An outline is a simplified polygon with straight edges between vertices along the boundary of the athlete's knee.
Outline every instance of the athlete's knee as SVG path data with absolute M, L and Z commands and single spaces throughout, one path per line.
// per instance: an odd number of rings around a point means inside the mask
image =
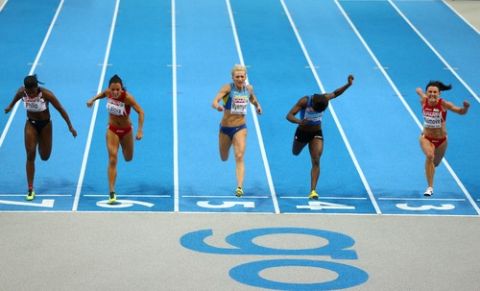
M 301 153 L 304 148 L 306 144 L 301 144 L 297 142 L 294 142 L 292 148 L 292 154 L 296 156 L 297 156 Z
M 40 157 L 42 161 L 47 161 L 50 157 L 50 153 L 46 154 L 40 154 Z
M 434 162 L 434 159 L 435 157 L 434 153 L 427 153 L 426 156 L 427 161 L 430 162 Z
M 116 166 L 117 162 L 117 158 L 116 155 L 111 155 L 109 158 L 109 165 L 112 166 Z
M 225 161 L 224 162 L 228 160 L 229 156 L 229 152 L 227 149 L 226 151 L 221 149 L 220 150 L 219 152 L 221 161 Z
M 244 152 L 242 151 L 243 152 L 239 152 L 235 153 L 235 160 L 238 161 L 242 161 L 244 156 Z
M 27 151 L 27 161 L 34 161 L 36 156 L 36 154 L 35 150 L 31 151 Z
M 126 162 L 130 162 L 133 158 L 133 150 L 127 150 L 123 149 L 122 151 L 123 157 Z

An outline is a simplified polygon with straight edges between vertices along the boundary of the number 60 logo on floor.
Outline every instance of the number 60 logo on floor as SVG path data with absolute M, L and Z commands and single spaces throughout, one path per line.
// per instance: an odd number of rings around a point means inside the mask
M 357 256 L 356 252 L 350 248 L 354 246 L 354 240 L 349 236 L 336 232 L 315 229 L 282 227 L 283 228 L 264 228 L 247 230 L 234 233 L 224 239 L 233 248 L 222 248 L 211 246 L 204 241 L 214 233 L 210 229 L 195 231 L 184 235 L 180 240 L 183 247 L 199 252 L 222 255 L 302 256 L 326 256 L 333 259 L 356 260 Z M 305 290 L 328 290 L 348 288 L 362 284 L 368 280 L 368 273 L 354 266 L 336 262 L 295 258 L 297 259 L 278 259 L 254 261 L 233 267 L 229 273 L 232 278 L 241 283 L 257 287 L 284 290 L 300 289 Z M 308 283 L 290 283 L 275 281 L 263 278 L 259 275 L 263 270 L 281 267 L 308 267 L 326 269 L 339 275 L 333 280 L 324 282 Z M 259 245 L 253 242 L 257 237 L 275 235 L 280 234 L 295 234 L 311 236 L 329 241 L 326 245 L 317 248 L 303 249 L 277 249 Z

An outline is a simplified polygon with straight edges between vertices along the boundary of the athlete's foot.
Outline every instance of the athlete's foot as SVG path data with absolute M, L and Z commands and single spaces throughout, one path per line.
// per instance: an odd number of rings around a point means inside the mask
M 318 200 L 319 195 L 317 193 L 315 190 L 312 190 L 309 195 L 308 197 L 309 199 Z
M 111 204 L 112 204 L 116 203 L 117 199 L 116 201 L 116 193 L 114 192 L 110 192 L 109 197 L 108 203 Z
M 241 187 L 237 187 L 235 191 L 235 195 L 238 197 L 242 197 L 244 193 L 242 188 Z
M 26 200 L 28 201 L 32 201 L 35 197 L 35 192 L 32 188 L 32 190 L 28 190 L 28 192 L 26 196 Z
M 433 188 L 431 187 L 427 187 L 427 188 L 424 193 L 424 196 L 432 196 L 433 194 Z

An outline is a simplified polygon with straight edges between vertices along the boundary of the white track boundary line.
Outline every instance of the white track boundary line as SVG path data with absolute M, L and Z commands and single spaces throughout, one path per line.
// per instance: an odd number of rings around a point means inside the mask
M 278 201 L 271 174 L 270 168 L 267 157 L 263 140 L 262 134 L 260 128 L 256 111 L 253 105 L 250 103 L 251 114 L 254 122 L 259 144 L 261 154 L 270 191 L 272 196 L 272 200 L 274 208 L 276 214 L 279 214 L 280 212 Z M 226 3 L 228 11 L 235 43 L 237 51 L 240 61 L 241 65 L 245 66 L 243 55 L 241 48 L 239 39 L 233 14 L 230 2 L 230 0 L 226 0 Z M 247 82 L 248 85 L 248 79 Z
M 48 194 L 36 194 L 35 197 L 70 197 L 73 195 L 69 194 L 50 194 L 46 193 Z M 25 197 L 25 194 L 0 194 L 0 197 Z
M 396 201 L 394 200 L 409 201 L 464 201 L 467 199 L 462 198 L 456 199 L 458 198 L 433 198 L 429 197 L 423 198 L 414 198 L 396 197 L 386 197 L 384 198 L 379 198 L 379 200 L 391 200 Z
M 62 8 L 63 8 L 64 0 L 61 0 L 54 16 L 45 36 L 40 48 L 33 63 L 28 75 L 32 75 L 38 65 L 39 61 L 48 41 L 54 26 L 56 22 Z M 7 122 L 0 138 L 0 148 L 1 148 L 14 118 L 20 103 L 21 102 L 17 102 L 14 107 L 10 114 Z
M 317 202 L 325 199 L 330 200 L 367 200 L 367 198 L 365 197 L 347 197 L 329 196 L 322 196 L 317 200 L 311 200 L 307 197 L 303 196 L 282 196 L 281 199 L 296 199 L 307 200 L 311 202 Z
M 366 49 L 371 57 L 374 61 L 379 69 L 382 73 L 404 106 L 421 131 L 423 127 L 418 119 L 390 77 L 386 72 L 384 68 L 366 42 L 343 8 L 339 3 L 338 0 L 335 0 L 336 5 L 337 5 L 352 29 Z M 468 190 L 465 187 L 456 174 L 450 166 L 446 158 L 443 158 L 442 162 L 446 167 L 449 172 L 452 176 L 462 191 L 478 214 L 480 214 L 480 210 L 477 204 L 476 204 Z
M 349 141 L 337 116 L 335 112 L 333 104 L 330 104 L 329 109 L 331 113 L 337 127 L 346 146 L 350 156 L 360 177 L 375 210 L 377 214 L 381 214 L 381 211 L 371 189 L 371 188 L 364 174 L 354 153 Z M 297 39 L 301 47 L 305 57 L 308 63 L 312 73 L 322 93 L 326 92 L 324 87 L 316 71 L 313 63 L 306 48 L 300 35 L 295 24 L 287 7 L 284 0 L 280 0 L 280 1 L 287 16 Z
M 171 198 L 171 195 L 160 195 L 140 194 L 120 194 L 122 195 L 117 195 L 117 197 L 122 198 L 165 198 Z M 110 196 L 107 194 L 85 194 L 82 196 L 87 197 L 102 197 L 107 198 Z
M 444 0 L 441 1 L 450 9 L 460 18 L 469 26 L 478 34 L 480 34 L 479 30 L 473 25 L 465 18 L 454 8 Z
M 480 104 L 480 99 L 479 97 L 474 91 L 460 76 L 451 66 L 445 59 L 433 46 L 424 36 L 403 13 L 391 0 L 387 0 L 397 12 L 404 20 L 415 32 L 424 42 L 440 60 L 457 79 L 469 92 Z
M 236 201 L 239 201 L 239 199 L 230 195 L 231 196 L 225 196 L 207 195 L 182 195 L 183 198 L 205 199 L 212 198 L 221 198 L 232 199 Z M 244 201 L 246 198 L 246 200 L 251 199 L 269 199 L 272 197 L 268 196 L 243 196 L 241 200 Z
M 4 2 L 0 7 L 0 12 L 3 10 L 8 1 L 9 0 L 5 0 Z
M 90 124 L 87 140 L 82 162 L 80 173 L 75 194 L 73 206 L 72 207 L 72 211 L 77 211 L 84 178 L 90 149 L 93 136 L 98 109 L 100 100 L 97 100 L 94 105 L 94 107 Z M 100 78 L 97 90 L 97 94 L 101 92 L 104 82 L 111 48 L 115 27 L 117 17 L 120 3 L 120 0 L 116 0 L 116 4 L 114 10 L 114 12 L 111 25 L 105 54 Z
M 177 104 L 178 95 L 177 88 L 177 66 L 176 43 L 176 13 L 175 0 L 171 0 L 171 10 L 172 40 L 172 95 L 173 117 L 173 162 L 174 196 L 174 212 L 179 212 L 179 177 L 178 154 L 178 127 Z

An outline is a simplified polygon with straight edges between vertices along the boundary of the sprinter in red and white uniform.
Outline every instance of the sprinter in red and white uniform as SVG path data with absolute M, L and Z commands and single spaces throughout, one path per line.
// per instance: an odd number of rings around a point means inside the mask
M 67 113 L 53 93 L 49 90 L 43 87 L 38 86 L 39 82 L 36 75 L 30 75 L 24 78 L 24 86 L 19 88 L 12 101 L 5 109 L 5 114 L 11 111 L 16 102 L 22 100 L 27 113 L 27 119 L 24 130 L 25 138 L 25 147 L 27 156 L 26 167 L 26 171 L 28 187 L 28 191 L 26 196 L 26 200 L 30 201 L 34 199 L 35 193 L 33 185 L 35 172 L 35 160 L 37 148 L 41 158 L 44 162 L 49 159 L 52 149 L 52 124 L 50 117 L 49 104 L 53 105 L 55 109 L 59 112 L 67 124 L 70 131 L 75 138 L 78 134 L 72 125 Z
M 96 100 L 107 97 L 107 103 L 106 107 L 109 114 L 109 124 L 106 135 L 107 143 L 107 147 L 109 155 L 108 173 L 109 185 L 109 203 L 116 203 L 116 198 L 115 185 L 117 173 L 117 162 L 118 150 L 121 145 L 122 151 L 125 161 L 131 161 L 133 157 L 134 147 L 132 123 L 129 116 L 132 108 L 138 113 L 138 128 L 136 134 L 136 140 L 141 140 L 143 136 L 144 111 L 136 101 L 133 96 L 126 91 L 124 87 L 121 79 L 118 75 L 114 75 L 109 82 L 109 87 L 104 91 L 87 101 L 87 106 L 91 107 Z
M 428 186 L 424 193 L 425 197 L 433 195 L 433 184 L 435 169 L 439 164 L 444 156 L 447 148 L 447 138 L 446 125 L 447 109 L 461 115 L 466 114 L 470 105 L 467 101 L 463 101 L 463 107 L 457 107 L 452 103 L 440 98 L 441 91 L 451 90 L 452 85 L 446 85 L 439 81 L 431 81 L 427 84 L 425 94 L 421 88 L 417 88 L 416 91 L 419 96 L 424 120 L 424 127 L 420 139 L 420 145 L 426 157 L 425 166 L 425 170 Z

